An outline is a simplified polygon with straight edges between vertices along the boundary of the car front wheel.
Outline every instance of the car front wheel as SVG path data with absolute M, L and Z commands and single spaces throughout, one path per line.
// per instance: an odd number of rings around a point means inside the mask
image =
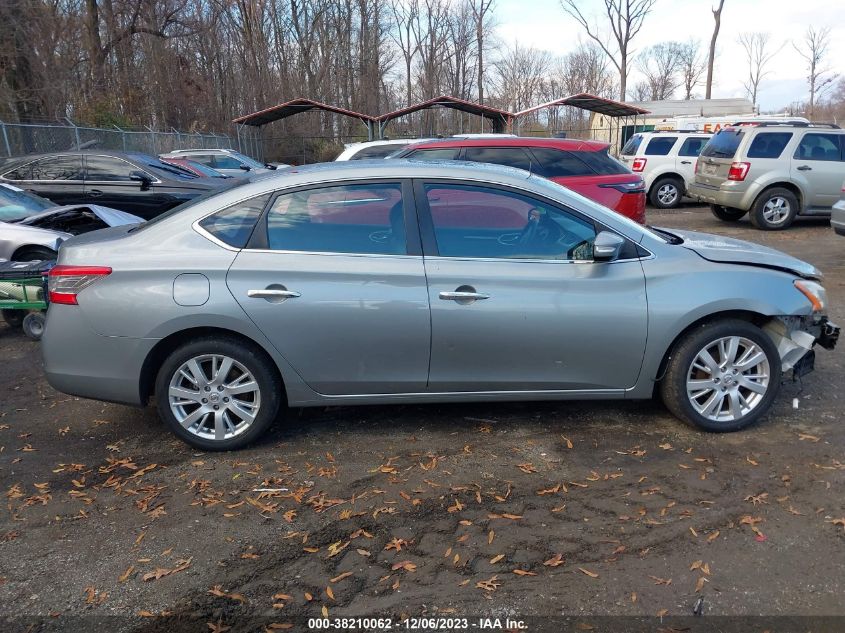
M 688 332 L 676 345 L 670 356 L 665 376 L 661 383 L 661 394 L 668 409 L 680 419 L 706 430 L 717 432 L 735 431 L 751 425 L 767 412 L 780 387 L 781 363 L 777 349 L 769 336 L 755 325 L 745 321 L 731 319 L 706 323 Z
M 205 338 L 192 341 L 176 349 L 163 363 L 156 380 L 156 398 L 159 414 L 177 436 L 195 448 L 212 451 L 238 449 L 254 441 L 271 425 L 279 410 L 281 385 L 271 361 L 259 350 L 235 340 Z

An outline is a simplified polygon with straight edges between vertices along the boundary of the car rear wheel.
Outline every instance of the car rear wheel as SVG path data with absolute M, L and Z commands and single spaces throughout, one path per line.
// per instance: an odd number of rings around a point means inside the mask
M 732 319 L 706 323 L 688 332 L 676 345 L 670 356 L 665 376 L 660 385 L 663 400 L 669 410 L 680 419 L 708 431 L 719 432 L 735 431 L 753 424 L 769 409 L 780 387 L 781 363 L 777 349 L 769 336 L 758 327 L 746 321 Z
M 7 325 L 14 328 L 21 327 L 26 313 L 24 310 L 8 309 L 3 309 L 0 313 Z
M 796 196 L 789 189 L 779 188 L 773 188 L 762 193 L 755 202 L 750 218 L 752 223 L 756 228 L 764 230 L 782 230 L 791 225 L 798 212 L 799 203 Z
M 254 441 L 270 426 L 279 411 L 281 387 L 277 373 L 270 360 L 258 349 L 231 339 L 204 338 L 190 342 L 175 350 L 165 361 L 159 371 L 156 383 L 156 400 L 159 413 L 176 435 L 193 447 L 213 451 L 238 449 Z
M 40 312 L 29 312 L 23 319 L 22 324 L 22 328 L 25 335 L 32 340 L 39 341 L 43 336 L 46 319 L 45 313 Z
M 657 208 L 664 209 L 676 208 L 680 203 L 684 189 L 683 184 L 679 179 L 672 177 L 665 177 L 657 180 L 653 185 L 649 193 L 649 198 L 652 205 Z
M 730 222 L 739 220 L 746 215 L 747 211 L 735 208 L 718 205 L 712 204 L 714 205 L 710 205 L 711 211 L 715 217 L 723 221 L 728 221 Z

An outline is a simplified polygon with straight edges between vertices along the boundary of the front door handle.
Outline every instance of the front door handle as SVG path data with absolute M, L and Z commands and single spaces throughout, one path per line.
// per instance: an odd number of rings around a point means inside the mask
M 247 291 L 247 296 L 251 298 L 261 298 L 271 302 L 280 302 L 288 299 L 301 297 L 301 293 L 294 291 L 288 290 L 282 286 L 273 286 L 262 289 L 251 289 Z
M 807 165 L 802 165 L 797 167 L 797 170 L 803 171 L 807 171 L 812 170 L 812 167 L 811 167 Z
M 686 165 L 692 164 L 691 163 L 691 161 L 683 160 L 682 159 L 681 164 Z
M 490 298 L 490 295 L 477 292 L 475 288 L 469 285 L 461 285 L 453 291 L 440 292 L 438 297 L 442 300 L 450 300 L 462 305 L 470 304 L 478 300 L 482 300 Z
M 87 191 L 87 195 L 88 195 L 92 197 L 97 197 L 101 196 L 103 192 L 100 190 L 96 189 L 92 189 Z

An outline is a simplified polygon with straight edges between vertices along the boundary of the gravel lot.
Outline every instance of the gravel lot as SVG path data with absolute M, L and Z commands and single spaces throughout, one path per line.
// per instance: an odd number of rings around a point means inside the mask
M 716 630 L 695 625 L 717 616 L 845 616 L 845 456 L 843 351 L 818 351 L 815 371 L 800 384 L 785 384 L 771 414 L 753 429 L 729 435 L 706 435 L 680 424 L 657 402 L 511 404 L 337 408 L 291 411 L 260 444 L 232 454 L 199 454 L 171 437 L 152 411 L 76 399 L 53 391 L 43 378 L 38 346 L 0 322 L 0 488 L 6 505 L 0 517 L 0 617 L 8 618 L 4 630 L 214 630 L 309 630 L 306 617 L 390 616 L 492 617 L 571 616 L 572 630 L 656 630 L 658 616 L 689 616 L 699 596 L 704 598 L 702 619 L 680 621 L 690 630 Z M 810 261 L 825 271 L 833 321 L 845 324 L 845 243 L 824 221 L 802 222 L 785 232 L 759 233 L 746 220 L 732 225 L 716 221 L 705 208 L 688 206 L 673 212 L 650 212 L 651 223 L 708 231 L 764 243 Z M 736 631 L 799 630 L 750 620 Z M 845 631 L 845 620 L 829 620 L 811 630 Z M 597 616 L 652 616 L 642 622 Z M 554 626 L 537 620 L 531 631 Z

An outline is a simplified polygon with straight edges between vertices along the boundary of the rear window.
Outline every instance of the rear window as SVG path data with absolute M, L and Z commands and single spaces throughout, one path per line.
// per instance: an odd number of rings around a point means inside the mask
M 661 136 L 659 137 L 652 137 L 643 153 L 646 155 L 657 155 L 661 156 L 668 155 L 677 140 L 677 136 Z
M 733 158 L 744 134 L 741 130 L 733 128 L 724 128 L 715 134 L 705 146 L 700 156 L 718 158 Z
M 621 153 L 627 156 L 631 156 L 636 154 L 643 139 L 642 135 L 636 134 L 629 138 L 623 148 Z
M 779 157 L 792 137 L 793 133 L 781 132 L 764 132 L 757 135 L 752 141 L 747 153 L 747 158 L 768 158 L 775 159 Z

